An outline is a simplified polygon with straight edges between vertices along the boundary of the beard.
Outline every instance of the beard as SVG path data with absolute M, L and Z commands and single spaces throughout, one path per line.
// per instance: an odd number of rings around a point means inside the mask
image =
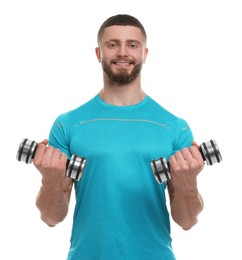
M 130 64 L 134 64 L 134 67 L 130 73 L 125 69 L 122 69 L 115 73 L 112 69 L 110 65 L 108 65 L 103 59 L 102 64 L 102 66 L 103 70 L 106 74 L 110 81 L 117 83 L 120 85 L 124 85 L 130 83 L 135 80 L 140 73 L 142 68 L 142 63 L 139 63 L 135 64 L 135 62 L 131 61 Z M 111 64 L 118 61 L 116 60 L 112 60 L 111 63 Z

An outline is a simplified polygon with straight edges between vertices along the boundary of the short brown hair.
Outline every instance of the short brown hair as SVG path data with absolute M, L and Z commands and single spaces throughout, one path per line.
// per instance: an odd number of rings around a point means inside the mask
M 136 18 L 130 15 L 124 14 L 120 14 L 113 16 L 109 17 L 106 21 L 104 21 L 100 28 L 98 32 L 97 38 L 98 44 L 100 41 L 102 36 L 105 29 L 106 28 L 114 25 L 127 26 L 133 26 L 139 28 L 140 28 L 141 31 L 144 37 L 146 43 L 146 41 L 147 37 L 146 32 L 143 26 L 140 21 Z

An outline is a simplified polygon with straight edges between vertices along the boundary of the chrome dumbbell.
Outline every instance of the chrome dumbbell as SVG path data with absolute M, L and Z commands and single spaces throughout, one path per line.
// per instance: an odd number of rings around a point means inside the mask
M 204 160 L 205 162 L 206 160 L 207 165 L 212 165 L 215 163 L 219 163 L 222 161 L 222 157 L 218 147 L 214 139 L 209 141 L 201 144 L 199 148 L 199 150 Z M 155 178 L 158 183 L 160 184 L 171 179 L 170 166 L 168 161 L 164 158 L 160 158 L 151 162 L 151 167 Z
M 66 171 L 66 177 L 79 181 L 81 178 L 86 164 L 86 160 L 85 158 L 74 155 L 72 155 L 70 159 L 71 160 L 67 160 Z M 32 163 L 34 157 L 38 146 L 36 142 L 28 139 L 23 139 L 20 144 L 17 153 L 16 160 L 24 162 L 28 164 Z

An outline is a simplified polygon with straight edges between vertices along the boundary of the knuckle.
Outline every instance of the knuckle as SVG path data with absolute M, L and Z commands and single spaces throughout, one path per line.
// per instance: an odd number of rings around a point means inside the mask
M 53 156 L 60 157 L 61 153 L 60 149 L 58 148 L 54 149 L 53 150 Z
M 46 148 L 46 152 L 50 152 L 51 153 L 52 152 L 53 154 L 54 148 L 55 147 L 49 146 L 47 147 Z
M 42 159 L 37 165 L 36 167 L 41 171 L 44 170 L 48 170 L 49 168 L 49 164 L 47 160 L 46 159 Z
M 198 150 L 198 148 L 194 146 L 191 146 L 189 149 L 189 150 L 194 151 Z
M 187 162 L 183 164 L 180 166 L 180 171 L 185 172 L 190 170 L 191 169 L 191 165 L 190 162 Z
M 181 149 L 182 153 L 187 153 L 189 150 L 189 148 L 185 148 L 187 147 L 183 148 L 182 151 Z
M 181 167 L 178 165 L 174 165 L 172 168 L 173 173 L 177 173 L 181 171 Z
M 179 157 L 180 155 L 181 157 L 181 151 L 177 151 L 174 155 L 175 158 Z

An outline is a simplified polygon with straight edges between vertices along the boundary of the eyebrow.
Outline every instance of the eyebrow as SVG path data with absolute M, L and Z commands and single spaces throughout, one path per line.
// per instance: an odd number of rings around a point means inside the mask
M 141 45 L 140 41 L 133 39 L 128 39 L 124 42 L 129 42 L 127 43 L 133 42 L 137 43 Z M 113 42 L 118 42 L 116 43 L 122 42 L 120 40 L 116 39 L 109 39 L 104 43 Z

